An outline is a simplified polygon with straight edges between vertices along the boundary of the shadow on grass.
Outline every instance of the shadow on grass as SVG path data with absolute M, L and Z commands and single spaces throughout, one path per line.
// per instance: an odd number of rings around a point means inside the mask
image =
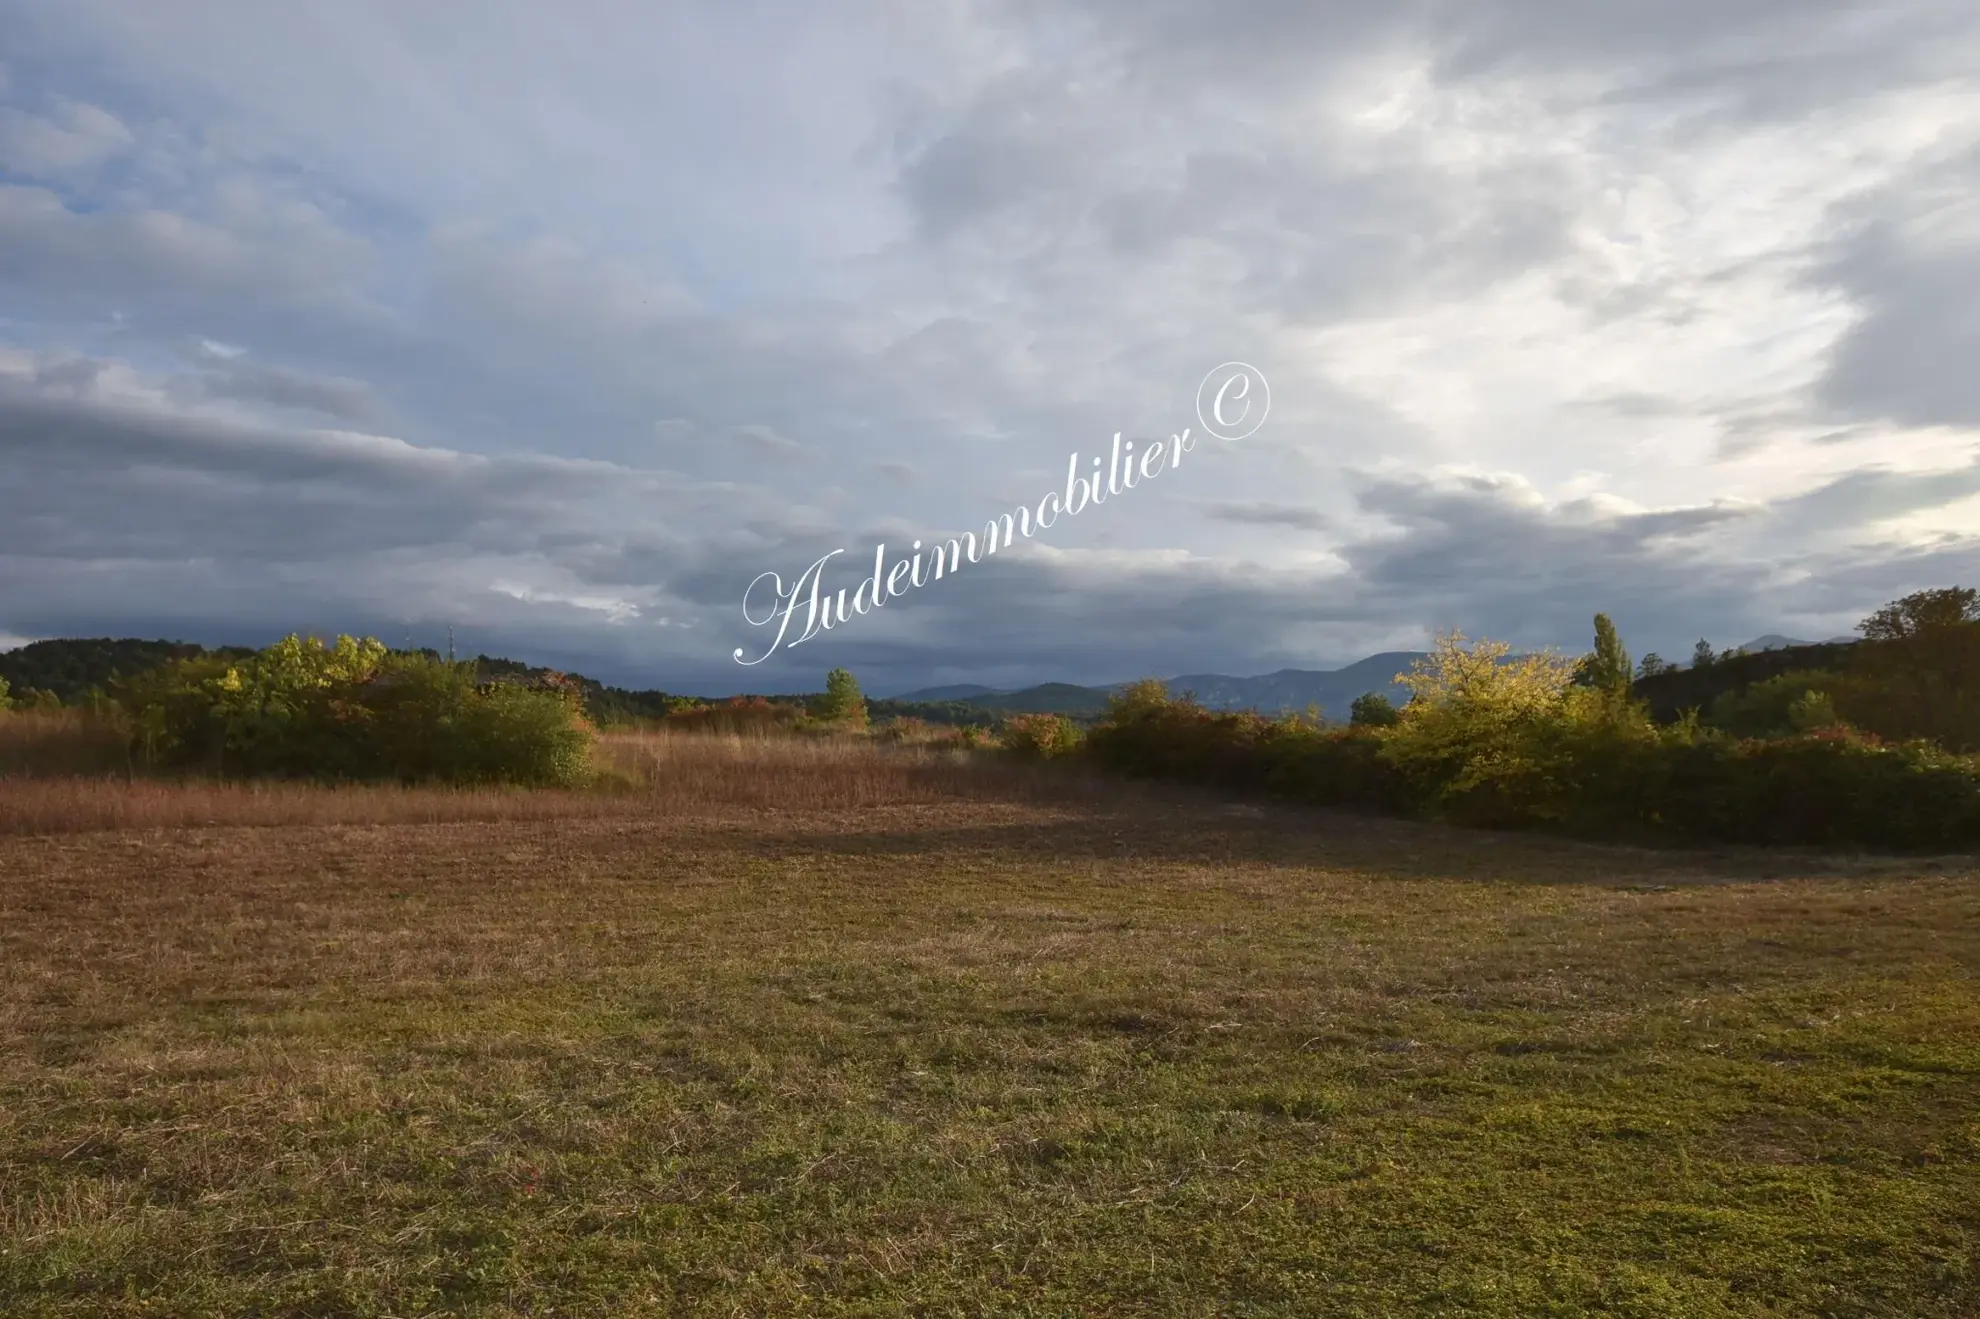
M 1155 865 L 1231 865 L 1357 873 L 1369 878 L 1444 879 L 1527 884 L 1590 884 L 1614 887 L 1667 887 L 1803 878 L 1976 873 L 1980 860 L 1972 855 L 1895 857 L 1756 847 L 1666 848 L 1588 842 L 1539 834 L 1482 830 L 1342 811 L 1247 803 L 1168 785 L 1126 784 L 1113 793 L 1082 791 L 1064 804 L 1069 815 L 993 822 L 916 824 L 893 818 L 869 828 L 808 829 L 739 825 L 729 832 L 740 850 L 775 860 L 819 855 L 941 858 L 948 863 L 967 855 L 1081 863 Z

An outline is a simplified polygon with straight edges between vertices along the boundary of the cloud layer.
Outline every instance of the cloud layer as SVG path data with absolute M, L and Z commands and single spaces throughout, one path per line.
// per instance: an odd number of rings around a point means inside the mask
M 264 639 L 298 627 L 463 644 L 674 690 L 805 689 L 842 663 L 876 689 L 1318 666 L 1420 641 L 1438 627 L 1577 648 L 1603 608 L 1637 650 L 1841 630 L 1901 590 L 1975 578 L 1980 436 L 1980 20 L 1958 4 L 1243 3 L 992 3 L 632 12 L 620 6 L 322 7 L 0 0 L 0 462 L 0 633 Z M 756 575 L 965 530 L 1063 483 L 1068 455 L 1192 425 L 1197 381 L 1226 359 L 1254 362 L 1273 382 L 1272 420 L 1254 436 L 750 671 L 728 659 L 755 641 L 740 602 Z

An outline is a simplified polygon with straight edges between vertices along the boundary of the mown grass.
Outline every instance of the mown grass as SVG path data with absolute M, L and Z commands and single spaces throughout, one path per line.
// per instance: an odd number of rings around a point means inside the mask
M 30 1315 L 1174 1314 L 1404 1316 L 1966 1316 L 1980 1308 L 1980 892 L 1968 859 L 1882 863 L 1781 855 L 1645 853 L 1222 805 L 1178 793 L 1125 790 L 1067 805 L 992 799 L 670 814 L 627 792 L 608 813 L 566 818 L 53 832 L 0 837 L 0 1313 Z

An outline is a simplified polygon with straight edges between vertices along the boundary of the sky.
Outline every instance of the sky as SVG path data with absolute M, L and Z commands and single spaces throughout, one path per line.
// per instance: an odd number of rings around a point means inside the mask
M 294 630 L 505 655 L 627 684 L 690 693 L 813 691 L 840 665 L 878 694 L 943 683 L 1113 682 L 1149 675 L 1332 667 L 1449 631 L 1579 653 L 1605 610 L 1638 656 L 1775 633 L 1826 639 L 1907 590 L 1980 582 L 1980 9 L 1967 1 L 1627 0 L 911 0 L 834 4 L 311 0 L 0 0 L 0 647 L 49 636 L 135 636 L 261 644 Z M 1183 463 L 794 645 L 778 645 L 765 607 L 822 556 L 827 597 L 907 551 L 1065 490 L 1068 462 L 1197 429 Z M 1203 435 L 1199 384 L 1235 360 L 1269 383 L 1270 415 L 1242 440 Z

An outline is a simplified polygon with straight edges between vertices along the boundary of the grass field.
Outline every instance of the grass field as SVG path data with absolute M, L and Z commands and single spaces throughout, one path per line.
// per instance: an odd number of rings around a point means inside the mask
M 0 783 L 0 1315 L 716 1315 L 1971 1316 L 1980 1313 L 1980 893 L 1971 858 L 1903 862 L 1634 852 L 1230 805 L 1186 794 L 987 777 L 940 758 L 787 762 L 722 776 L 757 752 L 657 749 L 653 774 L 691 786 L 576 798 L 294 791 L 256 796 L 190 787 Z

